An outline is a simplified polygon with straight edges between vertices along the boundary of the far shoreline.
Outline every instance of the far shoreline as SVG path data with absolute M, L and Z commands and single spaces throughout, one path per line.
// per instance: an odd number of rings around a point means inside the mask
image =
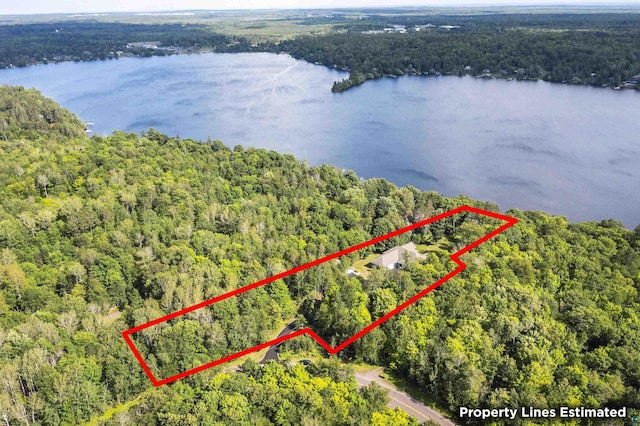
M 130 52 L 105 58 L 93 58 L 89 59 L 71 58 L 53 61 L 38 61 L 22 66 L 16 66 L 10 65 L 0 69 L 0 73 L 5 70 L 18 69 L 24 69 L 32 67 L 70 63 L 98 62 L 132 58 L 144 58 L 202 54 L 229 54 L 252 53 L 268 53 L 277 55 L 284 54 L 296 60 L 300 60 L 309 64 L 322 66 L 334 70 L 350 73 L 348 77 L 340 81 L 335 81 L 331 91 L 335 93 L 341 93 L 370 81 L 385 78 L 396 78 L 408 76 L 413 77 L 470 77 L 480 79 L 525 82 L 544 82 L 561 85 L 587 87 L 625 91 L 634 90 L 640 92 L 640 82 L 634 86 L 624 84 L 617 86 L 612 82 L 604 85 L 569 81 L 557 81 L 549 79 L 524 77 L 519 79 L 517 75 L 504 75 L 497 73 L 474 75 L 468 72 L 452 73 L 442 73 L 438 71 L 421 73 L 409 72 L 400 75 L 392 74 L 387 74 L 370 78 L 359 73 L 364 79 L 352 80 L 353 74 L 350 70 L 333 65 L 329 65 L 318 62 L 312 62 L 303 58 L 298 58 L 287 52 L 281 51 L 270 51 L 266 49 L 261 49 L 232 52 L 218 52 L 215 47 L 187 48 L 180 51 L 166 51 L 172 47 L 166 47 L 161 50 L 153 49 L 149 54 L 138 54 Z M 340 83 L 344 84 L 343 88 L 336 88 Z

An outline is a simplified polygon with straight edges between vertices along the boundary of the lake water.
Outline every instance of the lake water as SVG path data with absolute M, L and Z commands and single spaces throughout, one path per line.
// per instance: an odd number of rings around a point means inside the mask
M 153 127 L 171 136 L 220 139 L 228 146 L 260 147 L 293 154 L 313 165 L 325 163 L 356 171 L 362 177 L 384 177 L 401 186 L 410 184 L 424 190 L 435 190 L 450 196 L 461 194 L 498 204 L 503 211 L 513 207 L 546 211 L 578 221 L 611 218 L 623 221 L 630 229 L 640 224 L 640 92 L 539 83 L 452 77 L 406 77 L 380 79 L 338 94 L 329 92 L 333 81 L 345 78 L 346 73 L 298 61 L 284 55 L 248 54 L 206 54 L 61 64 L 0 71 L 0 83 L 35 87 L 87 121 L 94 121 L 97 134 L 107 134 L 114 130 L 138 132 Z

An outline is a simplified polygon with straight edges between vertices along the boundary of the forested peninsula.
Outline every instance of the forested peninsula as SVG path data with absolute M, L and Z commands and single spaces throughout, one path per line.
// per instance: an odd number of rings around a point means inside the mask
M 373 385 L 358 389 L 349 367 L 356 362 L 378 365 L 413 384 L 455 418 L 458 407 L 628 407 L 632 414 L 640 405 L 640 227 L 631 232 L 614 219 L 578 224 L 542 212 L 507 210 L 519 223 L 462 257 L 468 269 L 332 358 L 306 337 L 290 341 L 283 350 L 289 359 L 312 358 L 311 365 L 270 361 L 262 368 L 250 357 L 234 368 L 219 366 L 155 389 L 120 335 L 123 330 L 464 204 L 498 212 L 498 206 L 461 197 L 450 198 L 411 187 L 400 188 L 382 179 L 360 180 L 354 173 L 329 166 L 310 167 L 290 155 L 236 145 L 232 150 L 219 141 L 199 142 L 168 137 L 152 129 L 139 134 L 116 132 L 107 137 L 86 137 L 82 121 L 33 90 L 4 86 L 0 88 L 0 417 L 6 425 L 115 424 L 167 425 L 418 424 L 403 411 L 387 409 L 387 392 Z M 292 318 L 339 340 L 451 270 L 450 254 L 492 227 L 473 215 L 461 215 L 410 234 L 396 244 L 412 241 L 424 256 L 395 271 L 370 269 L 365 277 L 347 275 L 344 268 L 389 247 L 377 246 L 313 275 L 292 277 L 229 301 L 206 317 L 165 325 L 140 348 L 153 366 L 167 374 L 200 365 L 225 352 L 275 335 Z
M 332 91 L 342 91 L 368 80 L 388 76 L 417 75 L 469 75 L 485 78 L 499 78 L 521 80 L 541 80 L 553 82 L 586 85 L 637 88 L 640 77 L 640 14 L 597 13 L 589 14 L 561 13 L 480 13 L 464 15 L 450 14 L 395 16 L 371 16 L 367 19 L 340 24 L 342 31 L 318 36 L 307 36 L 281 42 L 279 46 L 294 57 L 350 71 L 350 77 L 333 85 Z

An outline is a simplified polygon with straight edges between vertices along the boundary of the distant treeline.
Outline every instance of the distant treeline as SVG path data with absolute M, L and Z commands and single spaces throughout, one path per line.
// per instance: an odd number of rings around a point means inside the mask
M 88 21 L 72 22 L 0 26 L 0 68 L 29 66 L 33 64 L 66 61 L 82 61 L 115 58 L 122 55 L 141 56 L 166 55 L 183 49 L 204 48 L 213 48 L 217 51 L 226 52 L 248 51 L 250 47 L 245 39 L 213 33 L 203 26 L 192 24 L 129 24 L 92 22 Z M 155 42 L 159 48 L 152 48 L 136 42 Z M 165 49 L 169 47 L 176 48 L 175 50 Z
M 338 17 L 332 18 L 336 32 L 254 45 L 247 38 L 213 33 L 207 26 L 195 24 L 131 24 L 94 22 L 90 21 L 0 26 L 0 68 L 61 61 L 106 59 L 122 56 L 147 56 L 196 51 L 201 48 L 211 48 L 218 52 L 264 51 L 290 54 L 295 58 L 351 71 L 349 78 L 334 84 L 333 91 L 341 91 L 365 81 L 387 75 L 426 74 L 480 75 L 525 80 L 536 79 L 577 84 L 622 86 L 639 87 L 632 82 L 640 72 L 640 14 L 533 14 L 373 16 L 360 20 L 349 20 Z M 368 30 L 380 31 L 394 25 L 406 26 L 402 33 L 364 34 Z M 456 26 L 447 30 L 440 26 Z
M 391 13 L 380 14 L 380 10 L 368 10 L 368 18 L 355 20 L 342 20 L 335 28 L 350 31 L 359 31 L 369 29 L 379 29 L 393 25 L 405 25 L 410 26 L 431 24 L 436 26 L 445 25 L 457 25 L 464 31 L 493 30 L 502 30 L 512 28 L 534 28 L 548 30 L 557 30 L 561 29 L 570 30 L 588 29 L 607 30 L 624 30 L 637 29 L 640 22 L 640 14 L 611 12 L 607 13 L 571 13 L 559 11 L 555 13 L 541 13 L 527 12 L 522 7 L 523 13 L 502 13 L 496 9 L 490 13 L 458 14 L 428 13 L 418 13 L 410 15 L 402 14 L 400 10 L 396 10 L 396 16 L 390 16 Z

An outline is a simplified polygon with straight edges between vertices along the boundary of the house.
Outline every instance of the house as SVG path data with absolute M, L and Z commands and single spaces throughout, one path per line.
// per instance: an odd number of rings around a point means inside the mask
M 399 269 L 403 268 L 406 261 L 410 261 L 418 259 L 424 259 L 427 257 L 418 252 L 414 243 L 411 242 L 404 245 L 392 248 L 384 252 L 378 257 L 372 260 L 370 264 L 382 269 Z
M 429 28 L 433 28 L 437 27 L 433 24 L 429 23 L 425 25 L 415 25 L 414 27 L 414 31 L 420 31 Z
M 389 27 L 385 28 L 384 29 L 383 31 L 387 33 L 399 33 L 403 34 L 407 32 L 406 26 L 404 25 L 394 25 L 393 27 Z

